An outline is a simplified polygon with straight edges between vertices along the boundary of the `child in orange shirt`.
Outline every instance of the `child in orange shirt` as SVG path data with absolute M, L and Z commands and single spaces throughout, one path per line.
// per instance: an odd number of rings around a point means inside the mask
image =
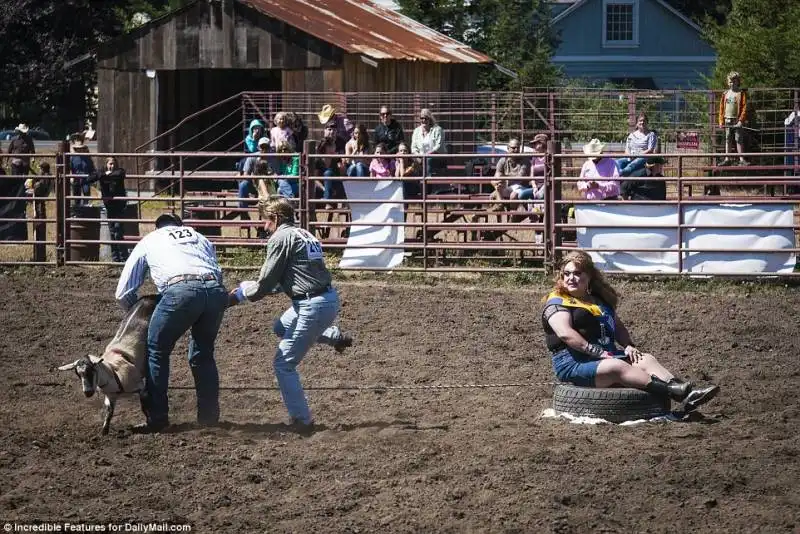
M 747 103 L 746 92 L 740 88 L 741 78 L 739 72 L 733 71 L 728 74 L 727 81 L 729 88 L 722 96 L 720 100 L 718 125 L 725 128 L 725 146 L 726 156 L 721 165 L 730 165 L 734 163 L 728 154 L 735 153 L 742 154 L 745 150 L 745 135 L 743 126 L 747 119 Z M 745 158 L 740 155 L 740 165 L 749 165 Z

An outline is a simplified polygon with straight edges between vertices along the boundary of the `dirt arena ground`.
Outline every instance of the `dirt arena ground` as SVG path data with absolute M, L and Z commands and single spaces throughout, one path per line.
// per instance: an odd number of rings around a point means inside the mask
M 84 399 L 75 374 L 57 372 L 56 367 L 88 352 L 102 351 L 122 317 L 112 298 L 118 272 L 101 270 L 25 270 L 0 271 L 0 309 L 2 313 L 0 406 L 0 520 L 189 522 L 195 532 L 620 532 L 800 532 L 798 440 L 800 433 L 799 296 L 796 288 L 706 288 L 665 292 L 656 284 L 625 284 L 621 308 L 635 339 L 683 377 L 714 381 L 724 388 L 697 423 L 585 426 L 540 417 L 552 400 L 552 375 L 537 316 L 544 285 L 519 290 L 439 284 L 340 283 L 344 305 L 339 322 L 356 335 L 356 345 L 342 356 L 325 347 L 314 348 L 301 368 L 306 386 L 531 382 L 537 386 L 518 388 L 387 391 L 308 391 L 320 429 L 309 438 L 283 431 L 278 424 L 286 418 L 276 390 L 222 391 L 223 426 L 212 429 L 195 428 L 192 390 L 171 390 L 172 432 L 158 435 L 131 434 L 130 426 L 142 420 L 136 400 L 121 401 L 109 436 L 100 437 L 101 399 Z M 219 339 L 217 355 L 224 387 L 274 386 L 270 362 L 276 343 L 269 326 L 288 301 L 278 297 L 228 311 Z M 173 386 L 190 386 L 183 339 L 173 357 Z

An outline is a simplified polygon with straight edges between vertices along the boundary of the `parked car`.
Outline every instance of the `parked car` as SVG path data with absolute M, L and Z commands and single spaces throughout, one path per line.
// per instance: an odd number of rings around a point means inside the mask
M 47 141 L 52 139 L 49 133 L 41 129 L 35 128 L 30 128 L 28 132 L 35 141 Z M 10 141 L 15 135 L 15 129 L 7 129 L 0 131 L 0 141 Z

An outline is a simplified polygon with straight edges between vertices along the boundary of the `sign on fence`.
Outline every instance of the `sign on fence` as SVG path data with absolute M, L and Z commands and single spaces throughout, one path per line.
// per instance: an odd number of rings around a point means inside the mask
M 677 149 L 692 149 L 696 150 L 700 148 L 700 137 L 698 132 L 690 131 L 677 131 Z

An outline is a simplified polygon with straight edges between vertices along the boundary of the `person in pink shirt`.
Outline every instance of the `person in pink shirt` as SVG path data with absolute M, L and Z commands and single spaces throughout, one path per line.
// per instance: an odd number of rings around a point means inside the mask
M 393 159 L 384 157 L 378 158 L 377 157 L 372 159 L 369 167 L 370 175 L 371 177 L 382 178 L 389 178 L 395 176 L 395 163 Z M 388 152 L 387 146 L 383 143 L 379 143 L 375 148 L 375 156 L 387 154 Z
M 274 117 L 273 121 L 275 125 L 270 131 L 270 146 L 273 152 L 278 152 L 277 148 L 282 144 L 288 142 L 293 135 L 293 131 L 287 121 L 285 112 L 278 112 Z
M 583 151 L 589 158 L 582 166 L 579 179 L 576 185 L 579 191 L 586 200 L 613 200 L 618 199 L 620 193 L 619 172 L 614 159 L 603 157 L 602 153 L 605 146 L 602 142 L 595 138 L 583 147 Z

